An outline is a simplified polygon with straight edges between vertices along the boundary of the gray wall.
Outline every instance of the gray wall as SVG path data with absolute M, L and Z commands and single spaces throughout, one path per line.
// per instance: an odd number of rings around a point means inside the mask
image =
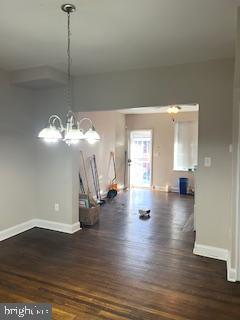
M 194 188 L 194 173 L 186 171 L 177 171 L 173 169 L 174 165 L 174 139 L 175 129 L 174 123 L 178 122 L 191 121 L 195 122 L 195 128 L 198 128 L 198 112 L 180 112 L 175 117 L 175 122 L 172 121 L 171 116 L 167 113 L 139 114 L 126 114 L 126 123 L 129 134 L 133 130 L 151 129 L 153 137 L 152 154 L 152 185 L 158 189 L 162 190 L 171 189 L 178 189 L 178 181 L 180 177 L 185 177 L 189 179 L 189 186 Z
M 113 73 L 82 77 L 75 79 L 74 93 L 75 111 L 110 110 L 120 108 L 163 105 L 178 103 L 200 103 L 199 122 L 199 168 L 197 174 L 197 194 L 196 198 L 197 232 L 197 243 L 229 249 L 230 245 L 231 185 L 231 172 L 232 156 L 229 152 L 229 145 L 232 139 L 232 102 L 233 80 L 233 60 L 221 60 L 202 63 L 143 70 Z M 65 223 L 73 223 L 77 221 L 77 164 L 73 153 L 67 146 L 59 145 L 50 148 L 34 138 L 44 125 L 49 115 L 55 112 L 61 115 L 65 114 L 67 110 L 65 97 L 63 89 L 36 92 L 33 94 L 35 111 L 34 133 L 31 128 L 32 120 L 31 116 L 32 94 L 24 90 L 10 87 L 3 78 L 1 85 L 1 177 L 1 220 L 1 228 L 5 228 L 16 224 L 35 216 Z M 212 157 L 212 168 L 203 167 L 203 159 L 206 155 Z M 60 212 L 55 212 L 53 206 L 55 201 L 60 204 Z M 35 167 L 31 162 L 35 160 Z
M 32 127 L 32 120 L 33 116 L 32 107 L 32 97 L 31 92 L 24 89 L 17 88 L 9 84 L 9 78 L 6 72 L 0 71 L 0 110 L 1 114 L 0 119 L 0 188 L 1 192 L 0 197 L 0 231 L 31 219 L 34 217 L 35 207 L 35 189 L 34 180 L 35 176 L 34 165 L 34 139 Z
M 115 111 L 101 111 L 99 112 L 80 112 L 76 114 L 79 120 L 86 117 L 92 120 L 95 128 L 101 137 L 101 140 L 92 145 L 82 140 L 75 148 L 75 150 L 81 150 L 84 156 L 90 191 L 94 197 L 95 195 L 95 191 L 92 178 L 92 174 L 89 159 L 95 153 L 97 165 L 101 192 L 104 197 L 107 193 L 114 177 L 114 170 L 112 160 L 110 162 L 110 152 L 114 152 L 116 168 L 116 182 L 121 189 L 124 187 L 125 147 L 126 126 L 125 115 Z M 83 176 L 83 181 L 86 188 L 86 182 L 84 178 L 82 163 L 80 160 L 79 152 L 75 152 L 75 159 L 77 166 L 73 171 L 74 177 L 78 175 L 79 165 Z M 86 129 L 89 127 L 84 127 L 84 122 L 82 126 Z
M 196 241 L 200 244 L 230 249 L 230 237 L 229 233 L 231 210 L 231 179 L 232 155 L 229 151 L 229 145 L 232 141 L 232 108 L 233 76 L 234 64 L 233 60 L 220 60 L 200 63 L 124 72 L 102 74 L 82 77 L 75 79 L 75 110 L 108 110 L 113 109 L 146 106 L 154 106 L 174 104 L 199 103 L 200 107 L 199 118 L 199 166 L 197 174 L 196 201 L 196 220 L 197 228 Z M 204 168 L 203 161 L 205 156 L 212 156 L 212 168 Z
M 90 145 L 83 141 L 77 145 L 69 147 L 63 143 L 50 145 L 36 139 L 35 152 L 35 164 L 38 177 L 35 182 L 37 192 L 36 207 L 36 216 L 41 219 L 63 223 L 72 224 L 78 222 L 78 201 L 79 185 L 78 174 L 80 163 L 80 155 L 79 151 L 82 150 L 85 158 L 89 185 L 92 194 L 95 195 L 92 180 L 92 176 L 89 163 L 89 156 L 95 154 L 97 159 L 101 191 L 106 194 L 110 182 L 113 177 L 112 167 L 109 169 L 109 161 L 110 151 L 115 151 L 116 155 L 116 161 L 120 174 L 118 178 L 118 183 L 123 184 L 123 163 L 125 135 L 125 117 L 117 112 L 86 112 L 75 114 L 81 119 L 85 117 L 90 117 L 101 137 L 101 141 L 94 145 Z M 60 115 L 63 120 L 67 111 L 64 96 L 64 91 L 57 89 L 34 92 L 34 97 L 35 113 L 34 117 L 35 129 L 35 137 L 44 125 L 49 116 L 53 113 Z M 54 203 L 58 203 L 61 211 L 57 212 L 54 209 Z M 109 124 L 106 127 L 106 118 Z M 83 167 L 81 172 L 83 175 Z
M 35 214 L 38 218 L 68 224 L 72 224 L 78 221 L 78 176 L 73 173 L 77 170 L 77 164 L 74 156 L 76 151 L 73 147 L 69 148 L 66 144 L 61 143 L 50 145 L 40 140 L 35 139 L 35 166 L 37 174 L 37 178 L 35 181 L 36 194 L 37 194 Z M 34 136 L 36 137 L 41 129 L 46 125 L 48 118 L 51 114 L 58 114 L 64 121 L 68 108 L 67 109 L 66 93 L 64 89 L 60 88 L 61 89 L 43 90 L 33 92 L 34 102 Z M 54 207 L 55 202 L 59 204 L 60 210 L 55 212 Z
M 125 155 L 125 150 L 127 150 L 126 135 L 126 119 L 125 115 L 117 112 L 115 114 L 116 120 L 115 118 L 116 123 L 115 128 L 115 156 L 116 168 L 117 176 L 116 180 L 120 188 L 126 187 L 125 184 L 125 179 L 127 174 L 125 170 L 127 171 Z
M 75 150 L 68 147 L 64 144 L 55 145 L 50 147 L 41 141 L 37 139 L 38 132 L 46 123 L 49 115 L 56 113 L 65 116 L 67 110 L 66 105 L 65 93 L 63 89 L 53 90 L 34 91 L 16 87 L 10 83 L 10 77 L 8 73 L 0 71 L 0 109 L 1 113 L 0 122 L 0 187 L 1 191 L 0 202 L 0 230 L 11 227 L 34 218 L 44 219 L 63 223 L 72 224 L 78 221 L 78 180 L 74 173 L 78 171 L 74 155 Z M 54 203 L 59 203 L 60 207 L 60 212 L 54 211 Z

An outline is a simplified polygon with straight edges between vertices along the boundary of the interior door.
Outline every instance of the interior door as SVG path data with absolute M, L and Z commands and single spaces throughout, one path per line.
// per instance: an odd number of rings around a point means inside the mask
M 151 187 L 152 183 L 152 130 L 139 130 L 137 131 L 131 131 L 130 134 L 130 143 L 129 141 L 130 147 L 130 157 L 129 161 L 130 169 L 130 187 Z

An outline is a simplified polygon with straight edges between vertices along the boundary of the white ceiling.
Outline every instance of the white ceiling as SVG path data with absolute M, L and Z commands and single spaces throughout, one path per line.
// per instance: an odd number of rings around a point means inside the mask
M 123 109 L 118 110 L 118 112 L 125 114 L 144 114 L 163 113 L 167 113 L 170 106 L 155 106 L 153 107 L 139 107 L 135 108 Z M 199 110 L 199 106 L 198 104 L 195 104 L 191 105 L 177 105 L 181 108 L 179 112 L 196 112 Z
M 72 15 L 72 45 L 73 69 L 75 74 L 84 74 L 160 66 L 164 65 L 179 64 L 228 57 L 233 57 L 236 22 L 236 7 L 240 4 L 240 0 L 72 0 L 77 7 L 77 12 Z M 0 37 L 1 41 L 0 60 L 0 68 L 11 70 L 45 65 L 61 69 L 65 67 L 66 52 L 66 17 L 59 8 L 64 1 L 56 0 L 1 0 L 0 21 Z

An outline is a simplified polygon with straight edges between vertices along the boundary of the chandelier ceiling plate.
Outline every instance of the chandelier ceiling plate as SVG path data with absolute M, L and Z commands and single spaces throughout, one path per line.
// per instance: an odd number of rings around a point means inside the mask
M 66 12 L 67 13 L 71 13 L 76 11 L 76 7 L 72 4 L 63 4 L 61 7 L 62 11 Z

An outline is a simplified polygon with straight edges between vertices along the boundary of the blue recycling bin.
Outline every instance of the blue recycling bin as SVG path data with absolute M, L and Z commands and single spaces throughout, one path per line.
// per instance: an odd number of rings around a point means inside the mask
M 188 178 L 179 178 L 179 191 L 180 195 L 186 195 L 188 190 Z

